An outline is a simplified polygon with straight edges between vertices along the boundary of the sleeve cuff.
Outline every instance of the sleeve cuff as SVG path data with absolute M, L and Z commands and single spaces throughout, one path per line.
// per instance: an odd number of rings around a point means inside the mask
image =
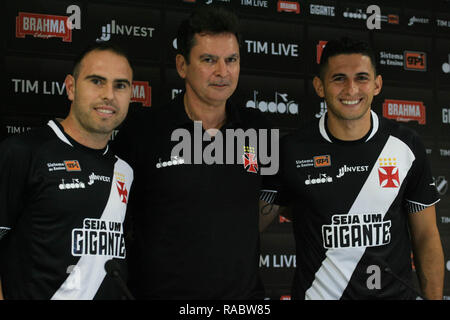
M 279 191 L 273 190 L 264 189 L 260 191 L 260 200 L 262 200 L 270 204 L 274 203 L 275 200 L 278 192 Z
M 438 199 L 438 200 L 430 204 L 424 204 L 409 200 L 406 200 L 406 207 L 407 211 L 409 214 L 413 214 L 423 210 L 427 208 L 428 207 L 435 205 L 436 203 L 440 201 L 440 199 Z

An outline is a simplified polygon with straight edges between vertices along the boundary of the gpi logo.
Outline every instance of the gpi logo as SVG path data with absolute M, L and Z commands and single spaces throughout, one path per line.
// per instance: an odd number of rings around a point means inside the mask
M 396 158 L 380 158 L 379 163 L 380 167 L 378 169 L 380 187 L 384 188 L 398 188 L 400 185 L 400 180 L 399 175 Z
M 318 168 L 323 167 L 327 167 L 331 166 L 331 156 L 329 155 L 322 155 L 320 156 L 315 156 L 313 157 L 314 161 L 314 167 Z
M 75 171 L 81 171 L 81 168 L 79 162 L 76 160 L 68 160 L 64 161 L 64 162 L 66 169 L 66 171 L 70 172 Z

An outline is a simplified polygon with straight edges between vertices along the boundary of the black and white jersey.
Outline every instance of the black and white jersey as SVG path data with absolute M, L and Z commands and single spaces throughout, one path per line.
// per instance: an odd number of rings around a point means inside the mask
M 326 128 L 326 113 L 318 122 L 284 138 L 280 147 L 280 173 L 284 187 L 278 202 L 285 205 L 289 202 L 293 207 L 293 224 L 296 244 L 297 266 L 293 287 L 293 297 L 299 299 L 409 299 L 415 294 L 385 270 L 389 267 L 392 272 L 406 281 L 412 280 L 411 251 L 408 227 L 408 216 L 436 203 L 438 199 L 424 147 L 415 132 L 390 120 L 381 119 L 371 111 L 371 129 L 365 137 L 357 141 L 341 141 L 334 138 Z
M 0 261 L 3 290 L 6 299 L 121 299 L 121 291 L 112 278 L 106 275 L 104 267 L 105 262 L 113 258 L 117 260 L 122 272 L 126 271 L 124 260 L 126 256 L 123 227 L 129 191 L 133 180 L 133 171 L 127 163 L 113 155 L 107 147 L 102 150 L 91 149 L 79 144 L 66 134 L 59 123 L 50 120 L 48 127 L 30 131 L 25 134 L 8 138 L 0 144 Z
M 228 102 L 226 108 L 227 120 L 213 140 L 223 137 L 223 146 L 217 143 L 215 154 L 224 158 L 207 164 L 202 157 L 213 145 L 210 140 L 202 141 L 204 129 L 188 117 L 184 108 L 183 93 L 166 105 L 131 111 L 113 146 L 118 154 L 133 167 L 136 178 L 134 182 L 127 217 L 130 221 L 126 226 L 132 226 L 128 253 L 130 290 L 137 299 L 256 299 L 264 297 L 259 271 L 258 197 L 263 186 L 262 165 L 259 161 L 261 139 L 236 139 L 227 136 L 226 131 L 269 128 L 267 122 L 258 110 L 238 107 Z M 180 142 L 173 136 L 181 130 L 187 133 L 184 141 L 192 141 L 180 156 L 171 152 Z M 244 159 L 240 165 L 235 159 L 227 164 L 230 155 Z M 226 148 L 231 144 L 233 149 Z M 195 163 L 199 155 L 200 161 Z

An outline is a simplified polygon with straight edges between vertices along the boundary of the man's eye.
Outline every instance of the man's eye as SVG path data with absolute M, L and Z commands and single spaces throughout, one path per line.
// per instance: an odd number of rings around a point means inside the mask
M 91 82 L 96 85 L 101 85 L 102 84 L 102 80 L 98 79 L 94 79 L 96 78 L 92 79 L 91 78 Z
M 209 63 L 213 63 L 214 61 L 214 59 L 209 57 L 205 57 L 203 60 L 203 62 Z
M 115 87 L 118 89 L 124 89 L 128 86 L 124 83 L 117 83 Z

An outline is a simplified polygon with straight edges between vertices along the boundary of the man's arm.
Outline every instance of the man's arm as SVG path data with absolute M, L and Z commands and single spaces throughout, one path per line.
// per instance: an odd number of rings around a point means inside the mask
M 444 265 L 444 260 L 443 251 L 439 234 L 436 223 L 436 217 L 435 206 L 433 205 L 415 213 L 409 214 L 409 221 L 413 248 L 414 260 L 422 292 L 427 299 L 442 299 L 443 295 Z

